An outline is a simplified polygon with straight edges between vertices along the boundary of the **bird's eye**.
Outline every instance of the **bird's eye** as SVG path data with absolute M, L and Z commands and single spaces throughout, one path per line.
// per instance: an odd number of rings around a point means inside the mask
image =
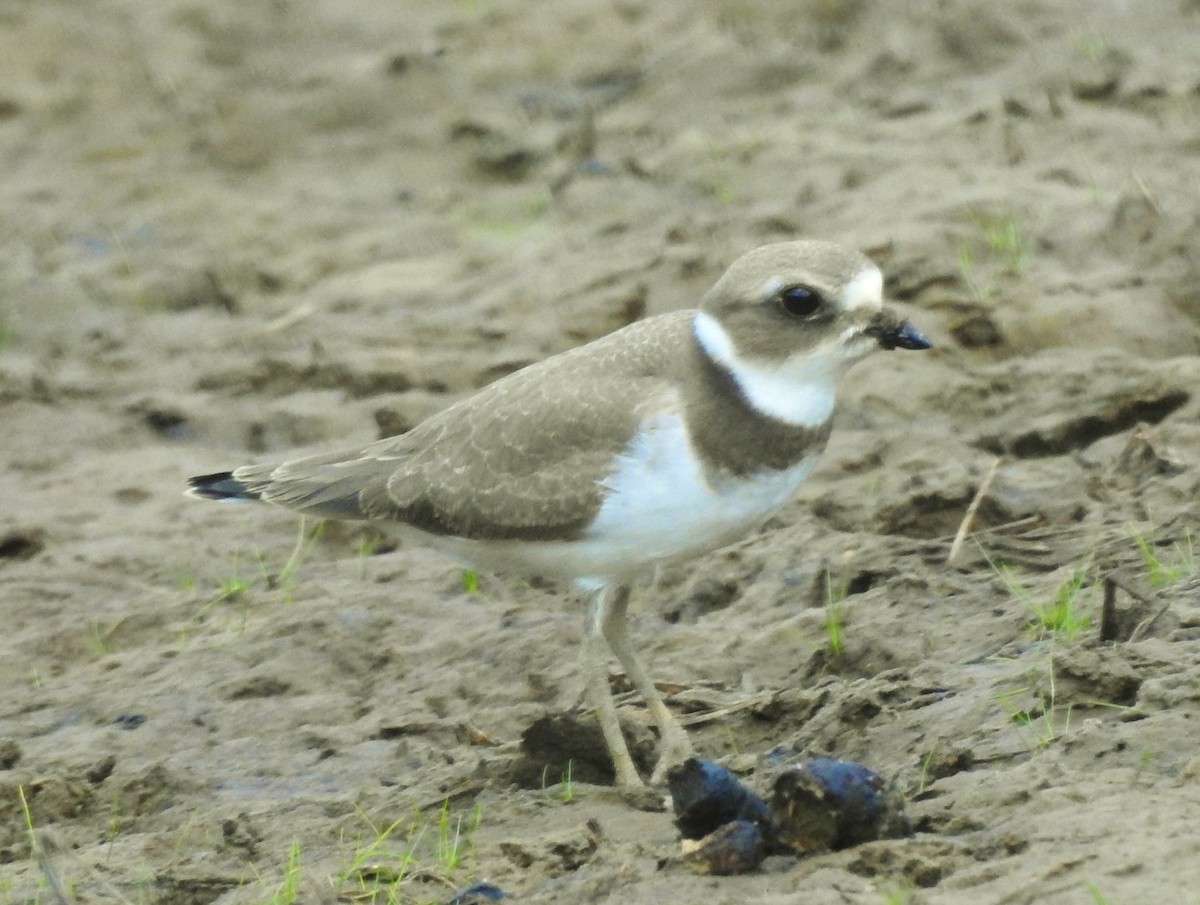
M 816 313 L 822 306 L 824 300 L 817 291 L 801 284 L 783 289 L 778 296 L 780 305 L 786 313 L 794 317 L 808 317 Z

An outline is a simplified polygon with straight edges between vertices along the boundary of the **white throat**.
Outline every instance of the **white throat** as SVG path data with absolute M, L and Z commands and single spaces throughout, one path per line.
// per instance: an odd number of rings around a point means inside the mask
M 837 380 L 840 368 L 818 349 L 811 355 L 790 359 L 775 367 L 763 367 L 743 360 L 738 354 L 730 336 L 717 320 L 704 311 L 696 313 L 693 324 L 694 334 L 702 349 L 712 360 L 730 373 L 751 406 L 761 413 L 794 426 L 816 428 L 827 422 L 833 413 Z

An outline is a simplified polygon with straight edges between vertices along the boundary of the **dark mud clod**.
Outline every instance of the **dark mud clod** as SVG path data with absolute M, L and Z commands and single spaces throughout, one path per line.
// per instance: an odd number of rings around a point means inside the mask
M 907 823 L 903 816 L 901 799 L 889 789 L 881 777 L 863 765 L 826 758 L 816 758 L 793 767 L 780 774 L 776 780 L 771 801 L 771 837 L 776 843 L 797 853 L 849 847 L 867 841 L 907 834 Z
M 33 558 L 45 548 L 45 534 L 39 529 L 11 531 L 0 536 L 0 560 L 23 560 Z
M 445 905 L 481 905 L 486 902 L 498 901 L 506 898 L 506 894 L 498 887 L 485 883 L 479 883 L 457 893 L 451 898 L 446 901 Z
M 691 758 L 671 770 L 667 780 L 679 829 L 685 839 L 701 839 L 726 824 L 740 820 L 765 825 L 768 820 L 768 807 L 760 798 L 747 788 L 728 770 L 710 761 Z
M 741 873 L 755 870 L 769 853 L 802 854 L 849 847 L 866 841 L 907 835 L 912 830 L 903 812 L 903 801 L 878 775 L 863 765 L 818 757 L 789 767 L 777 774 L 769 806 L 722 767 L 706 760 L 690 759 L 672 770 L 668 777 L 678 825 L 684 840 L 684 861 L 697 872 L 719 874 Z
M 0 742 L 0 770 L 8 770 L 13 768 L 20 761 L 22 754 L 21 748 L 16 741 L 10 739 L 6 739 Z
M 767 853 L 763 831 L 757 823 L 741 818 L 725 824 L 698 841 L 695 846 L 686 848 L 683 857 L 683 861 L 699 873 L 719 875 L 730 875 L 754 871 L 761 865 Z
M 522 734 L 519 759 L 512 768 L 511 781 L 524 788 L 539 788 L 571 778 L 575 782 L 599 785 L 612 785 L 616 779 L 597 721 L 562 713 L 544 715 L 528 726 Z M 648 769 L 651 759 L 648 747 L 641 738 L 631 737 L 627 729 L 626 735 L 633 757 L 640 768 Z
M 84 771 L 84 778 L 93 785 L 99 785 L 111 776 L 116 766 L 116 757 L 111 754 L 105 756 Z
M 144 411 L 142 415 L 143 421 L 150 429 L 168 439 L 175 440 L 187 439 L 191 435 L 187 416 L 179 410 L 167 407 L 153 407 Z

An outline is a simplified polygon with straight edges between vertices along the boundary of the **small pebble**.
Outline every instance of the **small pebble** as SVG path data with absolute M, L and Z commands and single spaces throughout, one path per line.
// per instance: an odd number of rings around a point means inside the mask
M 457 893 L 450 899 L 446 901 L 444 905 L 481 905 L 486 902 L 497 901 L 506 898 L 506 894 L 498 887 L 485 883 L 479 883 Z

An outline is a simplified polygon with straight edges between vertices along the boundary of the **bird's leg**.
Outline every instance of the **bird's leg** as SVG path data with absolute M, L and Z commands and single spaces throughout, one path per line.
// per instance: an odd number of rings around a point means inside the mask
M 606 586 L 593 594 L 589 602 L 584 642 L 587 674 L 587 685 L 614 768 L 616 781 L 619 786 L 640 787 L 643 783 L 634 764 L 621 729 L 608 677 L 607 663 L 608 647 L 606 643 L 611 587 Z
M 602 629 L 610 647 L 630 680 L 642 695 L 660 736 L 660 756 L 651 777 L 651 784 L 664 782 L 668 769 L 691 756 L 693 751 L 689 736 L 665 705 L 657 689 L 630 646 L 626 630 L 626 613 L 630 596 L 630 586 L 622 586 L 614 589 L 612 597 L 601 610 L 603 620 Z

